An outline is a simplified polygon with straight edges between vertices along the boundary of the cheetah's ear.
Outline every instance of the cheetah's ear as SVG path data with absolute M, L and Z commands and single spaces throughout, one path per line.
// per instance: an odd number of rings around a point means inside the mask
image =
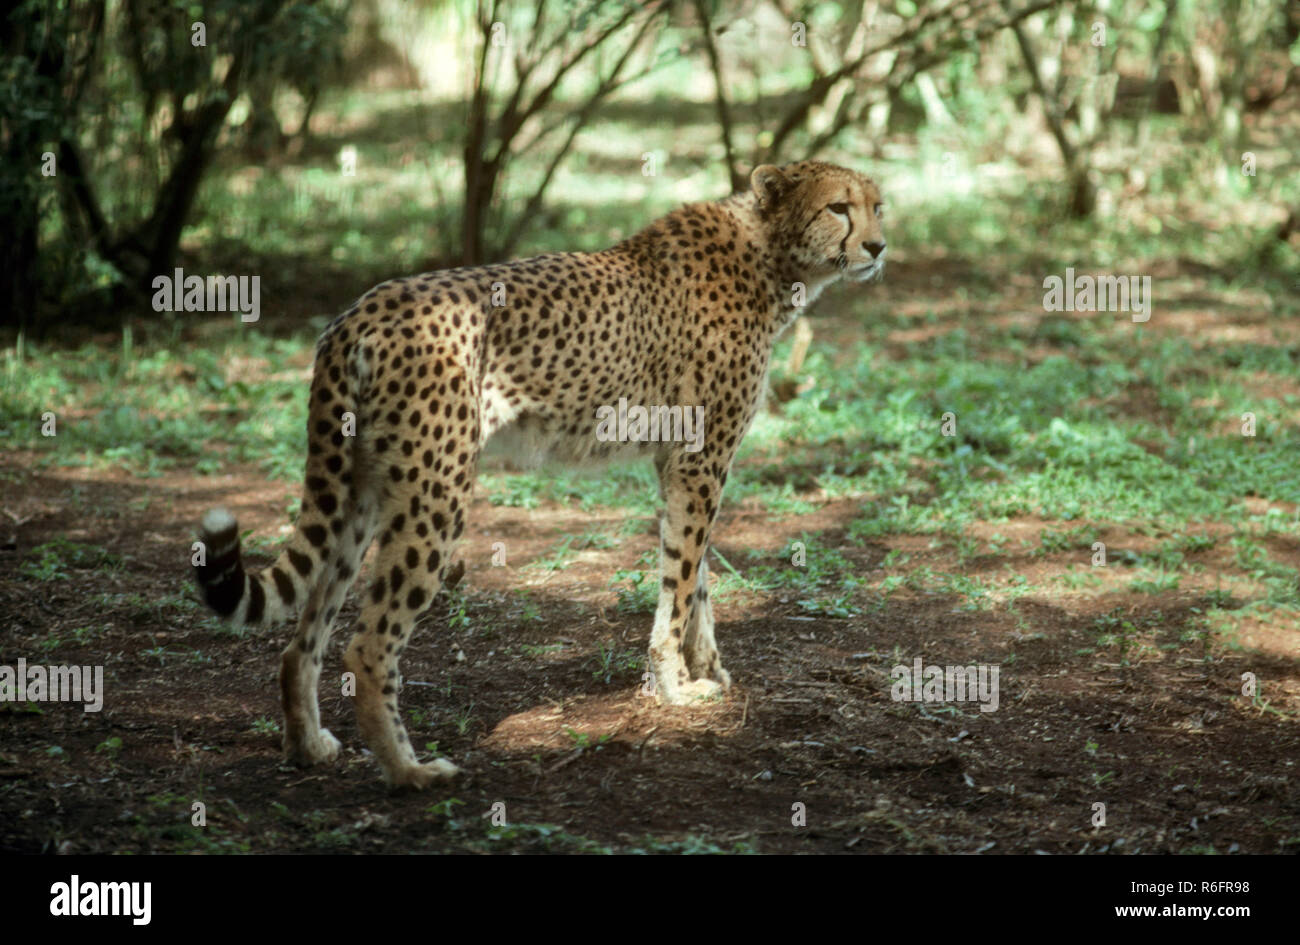
M 765 212 L 774 207 L 788 191 L 792 183 L 778 167 L 766 164 L 755 168 L 750 176 L 751 186 L 757 198 L 759 210 Z

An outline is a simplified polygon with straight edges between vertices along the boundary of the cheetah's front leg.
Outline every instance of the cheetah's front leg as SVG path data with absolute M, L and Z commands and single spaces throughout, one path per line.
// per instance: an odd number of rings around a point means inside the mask
M 682 704 L 721 693 L 730 684 L 730 677 L 722 667 L 713 638 L 712 614 L 707 595 L 707 566 L 703 563 L 709 532 L 717 511 L 722 482 L 698 456 L 680 463 L 669 462 L 660 471 L 662 492 L 666 501 L 666 512 L 661 521 L 660 596 L 650 643 L 649 659 L 656 695 L 667 704 Z
M 689 674 L 693 680 L 712 679 L 725 689 L 730 687 L 730 675 L 721 665 L 714 634 L 714 619 L 708 587 L 707 545 L 697 565 L 697 583 L 691 609 L 684 632 L 683 653 Z

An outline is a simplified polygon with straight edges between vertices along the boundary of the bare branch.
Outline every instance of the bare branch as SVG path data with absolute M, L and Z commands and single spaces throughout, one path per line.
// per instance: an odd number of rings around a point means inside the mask
M 540 182 L 529 199 L 522 213 L 517 216 L 504 243 L 503 252 L 508 255 L 514 249 L 528 224 L 532 222 L 541 205 L 551 181 L 559 166 L 570 151 L 578 133 L 585 127 L 594 111 L 616 89 L 630 82 L 650 74 L 658 67 L 653 63 L 632 76 L 620 79 L 620 75 L 633 54 L 641 45 L 656 17 L 652 15 L 646 18 L 609 73 L 573 116 L 573 120 L 565 140 L 552 156 Z
M 910 77 L 944 59 L 953 48 L 960 48 L 987 37 L 1041 11 L 1060 5 L 1064 0 L 1034 0 L 1015 10 L 1002 12 L 994 0 L 986 2 L 932 10 L 911 19 L 898 33 L 867 48 L 859 55 L 832 71 L 814 78 L 799 101 L 787 114 L 777 129 L 763 159 L 775 160 L 787 138 L 796 130 L 804 125 L 811 110 L 822 103 L 837 82 L 856 73 L 876 55 L 899 47 L 911 63 L 903 75 Z M 971 24 L 986 13 L 1002 13 L 971 31 Z M 964 15 L 957 17 L 956 10 L 965 10 Z M 938 29 L 939 24 L 946 22 L 946 29 Z M 934 34 L 923 37 L 934 26 Z
M 725 90 L 725 85 L 719 53 L 713 36 L 712 25 L 705 0 L 695 0 L 694 6 L 700 21 L 699 25 L 705 49 L 715 81 L 715 101 L 720 132 L 724 149 L 724 156 L 730 182 L 733 192 L 743 189 L 745 185 L 745 179 L 739 172 L 735 158 L 732 122 Z

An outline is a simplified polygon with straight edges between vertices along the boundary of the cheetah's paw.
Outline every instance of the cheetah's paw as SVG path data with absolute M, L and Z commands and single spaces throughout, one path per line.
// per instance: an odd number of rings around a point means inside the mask
M 394 789 L 405 790 L 423 790 L 438 782 L 451 781 L 459 772 L 459 768 L 446 759 L 439 759 L 432 762 L 404 767 L 391 776 L 385 778 Z
M 301 767 L 308 767 L 318 764 L 332 762 L 338 757 L 341 745 L 338 739 L 327 729 L 320 729 L 316 735 L 293 741 L 286 739 L 285 752 L 288 762 Z
M 671 705 L 684 705 L 721 698 L 725 692 L 724 685 L 712 679 L 697 679 L 679 685 L 671 695 L 665 694 L 663 698 L 664 702 Z

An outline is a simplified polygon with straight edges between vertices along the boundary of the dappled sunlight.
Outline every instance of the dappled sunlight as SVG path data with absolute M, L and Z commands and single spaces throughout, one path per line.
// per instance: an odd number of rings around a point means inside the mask
M 629 697 L 625 694 L 564 701 L 563 705 L 544 705 L 510 715 L 500 721 L 480 743 L 484 749 L 512 753 L 536 751 L 596 752 L 613 742 L 640 752 L 681 745 L 702 735 L 725 736 L 727 729 L 739 726 L 744 697 L 738 692 L 728 699 L 686 707 L 658 707 L 651 698 Z

